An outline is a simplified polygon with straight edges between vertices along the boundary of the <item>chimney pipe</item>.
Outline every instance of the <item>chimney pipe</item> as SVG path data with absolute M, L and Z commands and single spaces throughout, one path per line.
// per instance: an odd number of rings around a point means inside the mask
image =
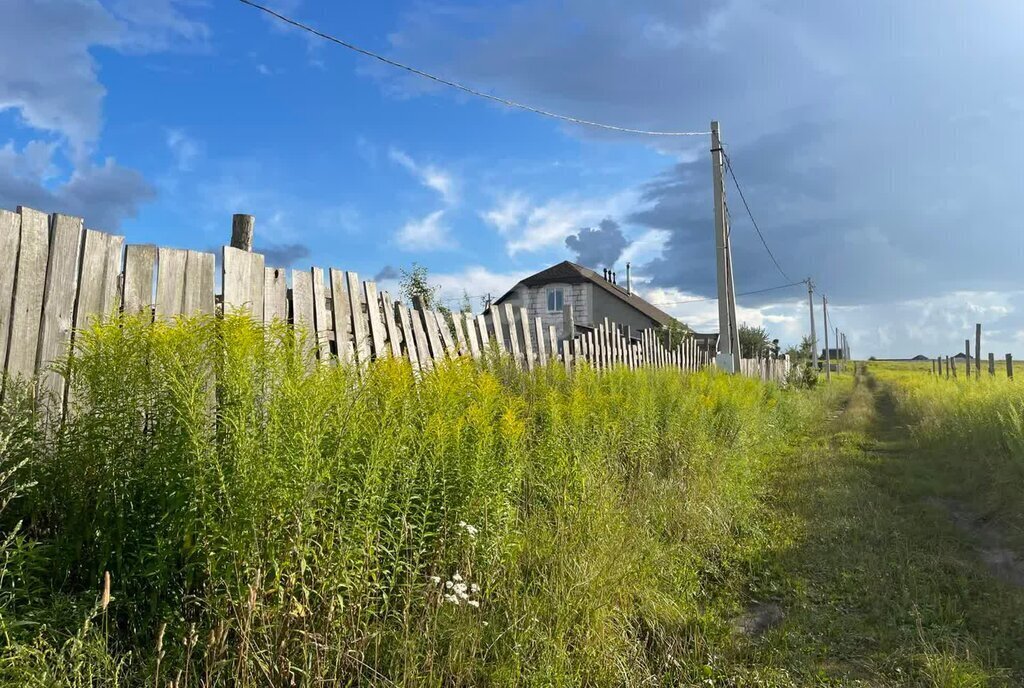
M 613 270 L 612 275 L 612 283 L 615 284 L 616 284 L 616 274 Z
M 626 267 L 626 288 L 627 294 L 631 295 L 631 269 L 630 262 L 627 262 Z
M 603 277 L 606 281 L 608 278 L 608 272 L 607 268 L 603 268 Z

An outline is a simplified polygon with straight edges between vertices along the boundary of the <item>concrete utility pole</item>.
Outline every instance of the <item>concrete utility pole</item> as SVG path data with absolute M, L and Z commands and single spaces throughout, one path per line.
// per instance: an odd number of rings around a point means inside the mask
M 817 344 L 815 326 L 813 299 L 813 283 L 811 279 L 807 277 L 806 281 L 808 289 L 810 320 L 810 334 L 811 346 L 812 362 L 814 369 L 818 368 Z
M 255 216 L 244 214 L 234 214 L 232 222 L 232 233 L 230 245 L 235 248 L 249 252 L 253 251 L 254 234 Z
M 836 349 L 837 349 L 837 369 L 840 373 L 844 370 L 845 354 L 845 346 L 843 338 L 837 327 L 834 328 Z
M 725 206 L 724 157 L 721 142 L 719 122 L 711 121 L 711 146 L 713 177 L 717 285 L 720 330 L 719 341 L 719 352 L 715 362 L 720 369 L 730 372 L 738 372 L 740 355 L 738 330 L 736 324 L 736 314 L 734 281 L 732 273 L 732 262 Z
M 827 298 L 823 293 L 822 298 L 823 319 L 824 341 L 826 380 L 829 383 L 831 379 L 831 358 L 829 348 L 829 328 L 827 312 Z

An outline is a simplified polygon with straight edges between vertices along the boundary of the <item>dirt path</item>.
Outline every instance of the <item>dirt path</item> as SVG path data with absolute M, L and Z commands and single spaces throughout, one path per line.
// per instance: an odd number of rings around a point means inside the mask
M 862 372 L 845 408 L 829 423 L 816 447 L 795 459 L 778 477 L 776 509 L 794 537 L 757 575 L 769 576 L 779 592 L 774 600 L 785 619 L 765 629 L 760 623 L 748 638 L 751 662 L 783 666 L 795 685 L 934 686 L 1024 686 L 1024 574 L 1018 554 L 1010 550 L 996 525 L 986 523 L 957 495 L 957 476 L 945 472 L 915 446 L 887 388 Z

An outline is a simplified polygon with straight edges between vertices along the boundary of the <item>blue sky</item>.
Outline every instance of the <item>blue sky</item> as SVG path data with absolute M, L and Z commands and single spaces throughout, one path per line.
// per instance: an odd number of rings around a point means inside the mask
M 415 261 L 427 266 L 448 297 L 504 292 L 519 277 L 566 258 L 613 265 L 621 274 L 628 259 L 645 295 L 699 329 L 716 328 L 714 302 L 676 303 L 714 293 L 709 166 L 706 139 L 652 139 L 579 128 L 460 95 L 287 28 L 240 3 L 191 0 L 19 0 L 3 3 L 0 31 L 0 204 L 81 214 L 91 227 L 124 233 L 130 241 L 209 249 L 227 240 L 234 211 L 257 215 L 257 241 L 278 264 L 351 268 L 394 288 L 394 271 Z M 716 117 L 758 222 L 790 277 L 812 276 L 826 293 L 859 355 L 937 354 L 958 349 L 975 321 L 983 321 L 996 352 L 1023 350 L 1022 238 L 1017 201 L 1022 186 L 1024 41 L 1024 5 L 1008 0 L 973 5 L 947 0 L 836 2 L 737 0 L 718 2 L 567 0 L 560 2 L 337 3 L 279 0 L 272 7 L 358 44 L 496 94 L 582 117 L 642 128 L 702 130 Z M 806 304 L 794 289 L 741 299 L 740 317 L 793 342 L 806 330 Z M 786 282 L 770 263 L 730 189 L 739 292 Z

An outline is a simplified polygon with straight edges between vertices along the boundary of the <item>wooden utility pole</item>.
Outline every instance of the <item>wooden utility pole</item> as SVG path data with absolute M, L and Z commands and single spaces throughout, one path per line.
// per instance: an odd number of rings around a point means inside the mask
M 234 214 L 232 224 L 232 233 L 230 245 L 235 248 L 249 252 L 253 251 L 254 234 L 255 216 L 244 214 Z
M 823 293 L 822 298 L 823 322 L 822 326 L 824 331 L 825 371 L 826 369 L 826 381 L 830 383 L 831 377 L 831 357 L 829 349 L 829 328 L 827 312 L 827 297 Z
M 731 251 L 725 205 L 724 160 L 719 123 L 711 121 L 711 145 L 713 180 L 717 287 L 719 314 L 719 353 L 716 359 L 718 367 L 729 372 L 739 372 L 739 340 L 736 325 L 734 279 L 733 281 Z
M 811 345 L 812 363 L 815 370 L 818 368 L 817 344 L 816 337 L 813 300 L 813 283 L 809 276 L 806 280 L 808 291 L 810 322 L 810 335 Z
M 971 370 L 971 361 L 970 338 L 965 339 L 965 374 L 967 379 L 970 380 Z

